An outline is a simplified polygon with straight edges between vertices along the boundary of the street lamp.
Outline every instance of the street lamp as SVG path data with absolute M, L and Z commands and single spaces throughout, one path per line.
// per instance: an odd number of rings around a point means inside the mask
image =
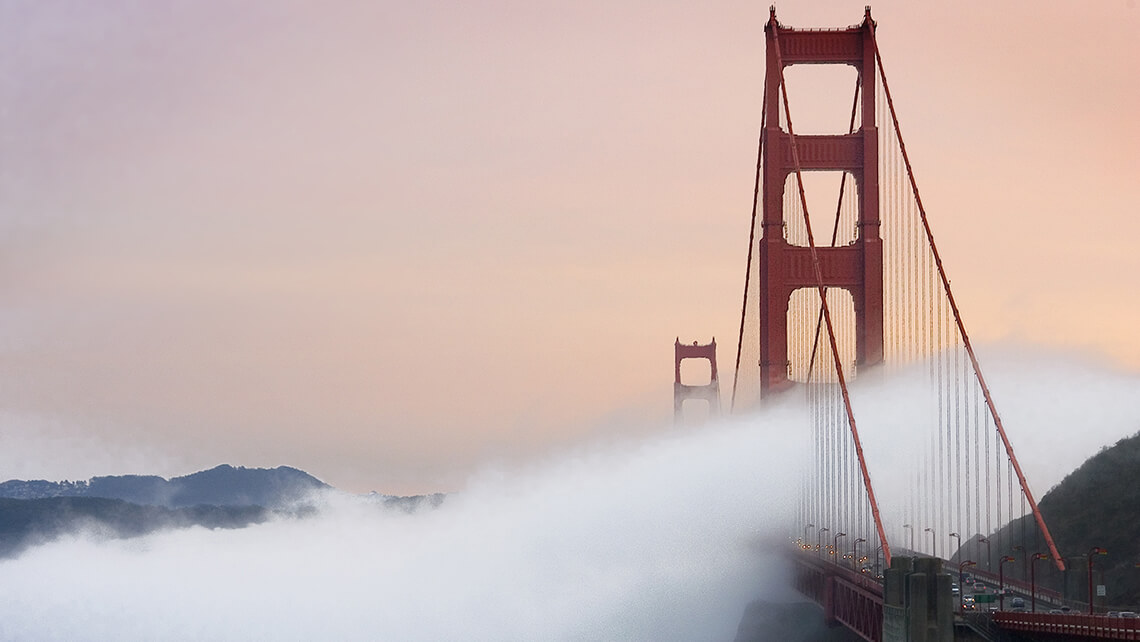
M 1088 562 L 1087 566 L 1088 572 L 1088 587 L 1089 609 L 1089 613 L 1091 616 L 1094 612 L 1093 604 L 1094 600 L 1092 578 L 1093 559 L 1095 555 L 1107 555 L 1107 550 L 1100 547 L 1095 547 L 1090 550 L 1088 557 Z
M 975 566 L 976 562 L 969 560 L 959 563 L 959 586 L 960 606 L 959 611 L 964 613 L 964 595 L 965 589 L 963 581 L 964 573 L 964 568 L 968 566 Z
M 1030 567 L 1031 591 L 1031 612 L 1036 613 L 1036 599 L 1035 576 L 1035 562 L 1040 559 L 1049 559 L 1049 555 L 1038 552 L 1033 555 L 1031 560 Z
M 913 527 L 909 524 L 904 524 L 902 528 L 910 530 L 910 552 L 913 556 L 915 552 L 914 541 L 914 531 Z
M 930 532 L 932 537 L 932 557 L 937 557 L 936 548 L 936 536 L 933 528 L 928 527 L 924 529 L 924 532 Z
M 805 526 L 805 531 L 803 541 L 803 548 L 810 550 L 810 545 L 808 542 L 808 530 L 815 527 L 815 525 L 810 523 Z
M 955 553 L 959 553 L 962 545 L 961 542 L 961 538 L 959 534 L 955 532 L 948 533 L 948 537 L 956 538 L 957 542 L 957 547 L 954 549 Z M 950 557 L 953 559 L 953 553 Z
M 828 527 L 823 527 L 818 530 L 817 536 L 817 545 L 816 549 L 817 553 L 817 556 L 821 556 L 821 543 L 822 533 L 826 531 L 830 531 Z
M 835 563 L 839 565 L 839 550 L 837 546 L 837 540 L 841 537 L 845 537 L 847 533 L 841 532 L 835 535 L 833 539 L 833 544 L 832 553 L 836 556 Z
M 1011 556 L 1002 556 L 999 562 L 999 610 L 1004 610 L 1004 596 L 1005 592 L 1004 585 L 1004 563 L 1015 561 L 1015 558 Z
M 852 557 L 852 564 L 853 570 L 859 571 L 857 560 L 857 547 L 860 542 L 864 542 L 868 541 L 864 538 L 858 538 L 853 542 Z
M 988 538 L 979 536 L 977 542 L 986 544 L 987 550 L 987 561 L 986 568 L 987 572 L 992 572 L 991 568 L 992 566 L 992 557 L 990 547 L 990 541 Z

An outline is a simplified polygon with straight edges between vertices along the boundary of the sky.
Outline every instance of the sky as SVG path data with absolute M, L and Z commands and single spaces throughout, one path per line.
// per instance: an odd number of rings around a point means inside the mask
M 0 478 L 62 479 L 126 473 L 184 475 L 217 464 L 299 467 L 344 490 L 407 493 L 453 490 L 481 466 L 515 466 L 584 442 L 642 437 L 671 430 L 672 342 L 717 339 L 722 376 L 731 371 L 743 284 L 763 75 L 765 4 L 752 2 L 360 2 L 3 1 L 0 8 Z M 965 320 L 981 350 L 1075 355 L 1125 379 L 1140 371 L 1137 186 L 1140 169 L 1140 11 L 1136 1 L 995 3 L 971 0 L 955 3 L 875 2 L 880 49 L 920 188 Z M 782 24 L 833 28 L 860 22 L 865 2 L 777 3 Z M 800 132 L 828 119 L 831 91 L 823 86 L 792 97 Z

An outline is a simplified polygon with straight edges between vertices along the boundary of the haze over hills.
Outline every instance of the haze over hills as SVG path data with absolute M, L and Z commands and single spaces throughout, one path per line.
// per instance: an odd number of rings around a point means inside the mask
M 211 469 L 168 480 L 157 476 L 131 475 L 94 477 L 88 481 L 64 481 L 60 482 L 12 480 L 0 483 L 0 497 L 16 499 L 39 499 L 53 497 L 94 497 L 120 500 L 142 505 L 178 508 L 200 505 L 229 506 L 259 506 L 270 509 L 287 507 L 301 500 L 314 491 L 331 490 L 330 486 L 303 471 L 285 466 L 269 469 L 237 467 L 223 464 Z
M 197 527 L 211 528 L 241 528 L 266 521 L 273 513 L 260 506 L 223 506 L 201 505 L 179 508 L 135 504 L 121 500 L 98 497 L 71 497 L 64 496 L 33 499 L 0 498 L 0 559 L 18 555 L 30 547 L 52 541 L 66 535 L 84 532 L 97 532 L 101 537 L 120 538 L 138 537 L 161 529 Z
M 0 558 L 17 555 L 31 546 L 85 530 L 116 538 L 135 537 L 163 529 L 199 526 L 207 528 L 241 528 L 266 521 L 275 515 L 304 516 L 315 512 L 314 493 L 337 492 L 334 488 L 301 470 L 285 466 L 270 469 L 221 466 L 172 479 L 145 475 L 102 476 L 83 481 L 10 480 L 0 483 Z M 401 497 L 373 493 L 366 498 L 383 507 L 412 511 L 424 506 L 439 506 L 444 495 Z

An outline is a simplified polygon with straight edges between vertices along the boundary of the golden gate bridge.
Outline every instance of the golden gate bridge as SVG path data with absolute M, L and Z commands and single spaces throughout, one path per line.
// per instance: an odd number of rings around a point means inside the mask
M 766 66 L 745 285 L 729 408 L 736 413 L 778 396 L 801 395 L 811 411 L 804 437 L 811 440 L 815 462 L 802 478 L 794 557 L 797 588 L 822 605 L 829 622 L 842 624 L 867 640 L 954 640 L 953 626 L 968 624 L 980 639 L 998 639 L 1015 631 L 1025 639 L 1140 639 L 1137 620 L 1109 622 L 1092 612 L 1090 551 L 1088 612 L 1037 613 L 1037 600 L 1059 604 L 1060 596 L 1037 588 L 1032 578 L 1040 561 L 1064 571 L 1065 564 L 1021 468 L 952 291 L 900 126 L 868 6 L 861 24 L 839 29 L 799 29 L 780 24 L 773 6 L 766 27 Z M 881 378 L 891 374 L 915 383 L 901 420 L 923 451 L 885 454 L 906 492 L 888 504 L 881 502 L 861 435 L 861 408 L 857 380 Z M 796 65 L 848 65 L 857 71 L 846 132 L 797 135 L 793 121 L 797 97 L 787 91 L 786 70 Z M 677 412 L 684 397 L 716 398 L 715 344 L 686 346 L 677 341 Z M 966 570 L 997 585 L 1001 609 L 1009 586 L 1033 601 L 1033 610 L 969 613 L 963 598 L 950 596 L 951 575 L 942 572 L 943 561 L 959 580 Z M 680 360 L 689 357 L 708 358 L 712 364 L 712 388 L 681 385 Z M 819 204 L 821 184 L 808 176 L 836 173 L 826 213 L 809 212 L 809 201 Z M 1029 567 L 1030 581 L 1004 579 L 1011 561 Z M 825 215 L 828 226 L 818 238 L 812 223 Z M 946 612 L 926 619 L 913 614 L 919 609 Z M 1020 523 L 1020 534 L 1006 525 L 1024 516 Z

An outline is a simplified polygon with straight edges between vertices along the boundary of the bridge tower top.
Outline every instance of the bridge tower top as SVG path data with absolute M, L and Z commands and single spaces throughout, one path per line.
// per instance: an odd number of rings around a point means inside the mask
M 710 343 L 702 345 L 695 341 L 690 345 L 681 343 L 678 336 L 675 342 L 675 375 L 674 398 L 675 422 L 680 423 L 684 416 L 684 401 L 691 398 L 704 399 L 709 403 L 709 416 L 715 416 L 720 414 L 720 398 L 718 374 L 716 356 L 716 341 L 714 337 Z M 710 367 L 710 381 L 706 384 L 691 385 L 682 382 L 681 368 L 682 360 L 691 358 L 707 359 Z
M 862 24 L 842 29 L 795 29 L 779 24 L 773 7 L 765 28 L 767 44 L 764 108 L 765 118 L 762 125 L 761 236 L 759 241 L 760 397 L 790 387 L 792 364 L 789 353 L 788 309 L 793 292 L 821 285 L 850 292 L 854 309 L 854 355 L 857 368 L 883 362 L 883 249 L 880 235 L 878 130 L 876 126 L 874 25 L 868 8 Z M 851 65 L 859 72 L 848 133 L 835 135 L 796 135 L 789 123 L 781 123 L 784 67 L 801 64 L 830 64 Z M 850 175 L 857 193 L 856 214 L 857 235 L 851 244 L 837 247 L 834 230 L 829 247 L 821 244 L 815 249 L 789 239 L 785 205 L 787 192 L 803 191 L 800 171 L 844 171 L 842 187 Z M 817 278 L 813 262 L 817 256 L 822 283 Z

